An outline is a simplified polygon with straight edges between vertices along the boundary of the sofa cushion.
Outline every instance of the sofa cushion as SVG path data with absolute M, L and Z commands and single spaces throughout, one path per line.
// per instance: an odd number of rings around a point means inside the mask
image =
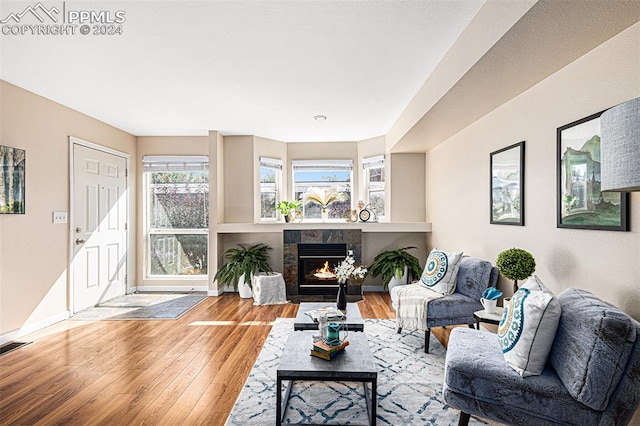
M 462 252 L 445 252 L 434 248 L 429 255 L 421 278 L 420 283 L 426 287 L 441 294 L 448 295 L 452 294 L 455 290 L 460 261 L 462 257 Z
M 568 391 L 575 399 L 596 410 L 603 410 L 608 406 L 610 397 L 616 388 L 626 366 L 636 338 L 635 326 L 630 317 L 616 308 L 606 303 L 587 291 L 570 287 L 557 297 L 562 308 L 562 312 L 555 340 L 550 355 L 550 361 Z
M 523 378 L 505 363 L 498 340 L 495 334 L 482 330 L 473 330 L 459 327 L 452 329 L 447 348 L 444 378 L 444 397 L 447 403 L 462 411 L 479 414 L 511 424 L 532 425 L 536 424 L 579 425 L 598 425 L 599 413 L 582 404 L 577 404 L 565 388 L 553 368 L 547 366 L 540 375 Z
M 542 283 L 537 276 L 532 276 L 514 295 L 505 307 L 498 329 L 498 334 L 505 361 L 514 369 L 524 377 L 541 374 L 545 365 L 555 337 L 560 315 L 560 306 L 555 296 Z
M 464 295 L 476 301 L 480 300 L 484 291 L 490 285 L 494 285 L 497 280 L 497 275 L 493 283 L 491 273 L 493 268 L 491 263 L 485 260 L 467 256 L 461 259 L 457 279 L 456 287 L 455 291 Z

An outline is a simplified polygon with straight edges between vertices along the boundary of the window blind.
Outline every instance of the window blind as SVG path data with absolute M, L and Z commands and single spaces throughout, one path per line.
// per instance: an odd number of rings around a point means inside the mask
M 294 160 L 292 163 L 293 171 L 341 171 L 351 171 L 353 167 L 353 160 Z
M 384 166 L 385 155 L 379 155 L 377 156 L 369 157 L 363 159 L 362 164 L 363 168 L 366 169 L 385 167 Z
M 265 157 L 260 157 L 260 166 L 263 167 L 273 168 L 275 169 L 282 170 L 283 166 L 283 162 L 281 159 L 277 159 Z
M 196 170 L 201 171 L 207 171 L 209 165 L 207 156 L 143 156 L 142 162 L 144 172 L 159 172 L 182 171 L 192 171 Z

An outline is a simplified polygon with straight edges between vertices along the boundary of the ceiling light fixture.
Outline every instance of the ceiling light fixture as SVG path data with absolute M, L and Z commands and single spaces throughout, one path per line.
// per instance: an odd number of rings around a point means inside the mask
M 314 115 L 314 120 L 319 121 L 324 121 L 328 118 L 324 115 L 316 115 L 315 117 Z

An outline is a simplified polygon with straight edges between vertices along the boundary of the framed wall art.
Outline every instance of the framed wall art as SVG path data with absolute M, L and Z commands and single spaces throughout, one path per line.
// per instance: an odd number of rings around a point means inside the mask
M 557 129 L 557 228 L 569 228 L 620 231 L 629 231 L 628 193 L 606 192 L 601 192 L 600 153 L 600 117 L 603 111 L 568 124 Z
M 494 152 L 490 153 L 490 223 L 506 225 L 524 225 L 524 162 L 525 142 L 523 141 Z
M 25 150 L 0 145 L 0 214 L 25 214 Z

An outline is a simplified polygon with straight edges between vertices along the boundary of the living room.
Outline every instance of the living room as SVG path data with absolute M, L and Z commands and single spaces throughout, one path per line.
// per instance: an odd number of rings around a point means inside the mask
M 618 2 L 604 6 L 598 2 L 517 2 L 508 8 L 503 2 L 486 1 L 402 112 L 384 133 L 338 142 L 311 141 L 297 144 L 271 138 L 259 132 L 242 135 L 225 134 L 225 129 L 207 129 L 197 135 L 136 134 L 95 118 L 92 110 L 76 110 L 37 93 L 46 93 L 47 79 L 43 76 L 39 86 L 22 87 L 18 75 L 44 71 L 10 66 L 14 57 L 23 63 L 29 55 L 18 51 L 40 39 L 3 35 L 3 70 L 0 84 L 2 145 L 26 150 L 26 214 L 0 216 L 0 342 L 7 343 L 67 320 L 73 314 L 70 274 L 73 227 L 52 222 L 52 212 L 69 212 L 71 219 L 70 136 L 129 155 L 129 166 L 128 287 L 146 290 L 192 288 L 209 293 L 210 299 L 231 296 L 209 276 L 178 280 L 147 279 L 143 203 L 143 157 L 152 155 L 207 156 L 210 164 L 209 215 L 212 225 L 208 235 L 208 267 L 211 275 L 221 264 L 224 250 L 238 243 L 265 242 L 274 248 L 269 262 L 274 270 L 282 271 L 282 224 L 258 224 L 257 176 L 260 157 L 280 158 L 288 170 L 293 160 L 350 159 L 359 173 L 362 159 L 383 154 L 388 167 L 388 222 L 359 225 L 397 228 L 365 234 L 363 263 L 370 263 L 379 250 L 414 244 L 422 266 L 431 248 L 457 251 L 494 262 L 499 253 L 511 247 L 522 247 L 536 256 L 536 274 L 556 295 L 571 286 L 587 290 L 640 321 L 640 258 L 640 237 L 632 219 L 628 232 L 557 228 L 557 128 L 640 96 L 640 12 L 636 2 Z M 524 226 L 501 226 L 490 223 L 489 154 L 525 140 Z M 639 193 L 629 193 L 629 219 L 640 215 Z M 54 56 L 43 57 L 40 67 L 81 66 L 57 62 Z M 2 16 L 25 9 L 25 3 L 3 4 Z M 508 297 L 512 292 L 512 281 L 502 277 L 497 286 Z M 165 106 L 158 114 L 180 114 L 179 106 Z M 277 232 L 254 231 L 258 226 L 275 228 Z M 366 281 L 364 286 L 379 287 L 381 281 Z M 111 110 L 118 110 L 120 101 L 112 99 Z M 285 177 L 288 193 L 292 193 L 290 178 Z M 310 126 L 322 125 L 310 119 Z

